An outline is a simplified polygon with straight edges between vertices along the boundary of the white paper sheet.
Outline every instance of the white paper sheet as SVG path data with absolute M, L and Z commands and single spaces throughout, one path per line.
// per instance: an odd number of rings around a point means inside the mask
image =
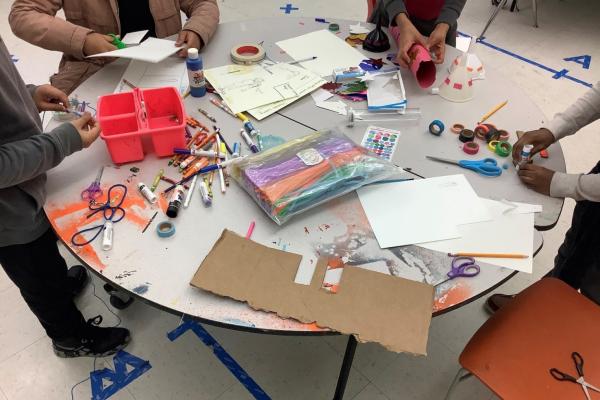
M 471 37 L 457 36 L 456 41 L 456 48 L 462 51 L 463 52 L 467 52 L 469 49 L 471 42 L 472 38 Z
M 128 66 L 114 92 L 116 93 L 130 91 L 130 87 L 124 83 L 124 79 L 141 88 L 154 88 L 170 86 L 177 88 L 181 96 L 187 91 L 189 84 L 186 65 L 184 60 L 180 58 L 172 57 L 166 59 L 159 63 L 150 63 L 134 60 Z
M 482 198 L 484 205 L 489 209 L 493 219 L 489 221 L 458 226 L 461 238 L 418 244 L 422 247 L 446 253 L 463 252 L 508 253 L 526 254 L 530 257 L 526 259 L 504 259 L 480 258 L 483 262 L 532 274 L 534 234 L 534 213 L 503 213 L 509 206 L 497 201 Z
M 368 109 L 372 111 L 381 110 L 400 110 L 406 108 L 407 102 L 402 78 L 399 71 L 397 73 L 391 74 L 374 75 L 368 82 L 367 101 L 368 99 Z
M 359 198 L 376 237 L 381 248 L 393 247 L 456 238 L 461 236 L 458 225 L 491 220 L 492 216 L 463 175 L 446 176 L 412 181 L 370 185 L 357 190 Z
M 311 93 L 311 96 L 315 102 L 316 103 L 322 102 L 327 100 L 334 96 L 332 93 L 324 89 L 320 88 Z
M 143 30 L 141 31 L 131 32 L 126 34 L 121 40 L 121 42 L 128 46 L 132 46 L 139 45 L 139 44 L 143 39 L 145 35 L 150 31 L 146 30 Z
M 313 60 L 299 63 L 305 68 L 314 72 L 322 77 L 331 77 L 334 68 L 343 68 L 353 66 L 358 66 L 365 56 L 334 34 L 326 30 L 320 30 L 275 43 L 290 56 L 296 60 L 304 59 L 315 56 L 318 57 Z
M 324 101 L 316 102 L 315 105 L 320 108 L 335 112 L 341 115 L 345 116 L 347 115 L 347 111 L 346 104 L 341 101 L 338 100 L 334 101 Z
M 174 41 L 150 37 L 137 46 L 129 47 L 108 52 L 96 54 L 88 57 L 114 57 L 127 58 L 144 61 L 152 63 L 158 63 L 180 50 L 182 47 L 176 47 Z

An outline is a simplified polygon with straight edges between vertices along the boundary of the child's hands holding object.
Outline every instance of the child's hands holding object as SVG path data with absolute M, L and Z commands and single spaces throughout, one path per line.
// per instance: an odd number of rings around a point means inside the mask
M 520 179 L 526 186 L 535 191 L 546 195 L 550 195 L 550 188 L 552 179 L 555 171 L 550 170 L 541 166 L 527 163 L 523 165 L 520 165 L 518 173 Z M 534 145 L 530 157 L 551 145 L 555 140 L 554 136 L 547 128 L 542 128 L 538 130 L 526 132 L 517 142 L 513 147 L 513 162 L 518 165 L 521 160 L 521 151 L 525 145 Z
M 59 89 L 47 84 L 37 87 L 33 95 L 33 99 L 39 112 L 46 111 L 57 111 L 62 112 L 66 111 L 65 105 L 68 105 L 68 98 L 66 94 Z
M 84 116 L 69 122 L 76 128 L 81 138 L 83 148 L 89 147 L 98 137 L 101 131 L 101 129 L 97 121 L 92 117 L 90 113 L 87 112 L 82 115 Z

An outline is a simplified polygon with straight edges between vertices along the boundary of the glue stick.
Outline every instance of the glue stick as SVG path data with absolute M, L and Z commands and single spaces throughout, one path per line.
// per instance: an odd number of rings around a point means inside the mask
M 113 222 L 109 220 L 105 223 L 104 227 L 102 244 L 102 248 L 105 252 L 112 249 L 113 241 Z
M 142 195 L 146 200 L 152 204 L 154 204 L 157 200 L 157 196 L 152 192 L 150 188 L 143 183 L 139 182 L 141 183 L 138 183 L 138 189 Z
M 201 195 L 202 200 L 205 206 L 207 206 L 207 207 L 212 205 L 212 198 L 210 194 L 207 182 L 205 180 L 201 180 L 199 184 L 199 191 Z
M 527 164 L 531 155 L 531 152 L 534 146 L 530 144 L 526 144 L 528 145 L 524 145 L 521 151 L 521 158 L 516 167 L 518 169 L 517 170 L 521 167 Z
M 184 192 L 184 187 L 181 185 L 177 185 L 174 190 L 169 203 L 166 213 L 168 217 L 172 218 L 176 218 L 183 202 Z
M 189 48 L 187 52 L 187 58 L 186 63 L 188 72 L 188 76 L 190 89 L 190 93 L 192 97 L 203 97 L 206 93 L 206 83 L 203 70 L 203 63 L 201 58 L 198 53 L 198 49 L 194 48 Z

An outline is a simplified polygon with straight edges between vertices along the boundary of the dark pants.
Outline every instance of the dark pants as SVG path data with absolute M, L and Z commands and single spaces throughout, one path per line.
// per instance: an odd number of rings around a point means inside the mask
M 9 277 L 19 289 L 25 301 L 39 320 L 50 338 L 58 341 L 81 334 L 86 322 L 74 303 L 71 290 L 72 284 L 67 277 L 67 264 L 60 254 L 57 245 L 57 239 L 53 231 L 50 229 L 38 239 L 28 244 L 0 247 L 0 263 Z
M 575 289 L 580 289 L 582 294 L 600 304 L 600 202 L 578 201 L 574 210 L 572 224 L 568 231 L 555 259 L 555 265 L 552 275 L 564 281 Z M 590 173 L 600 173 L 600 161 Z

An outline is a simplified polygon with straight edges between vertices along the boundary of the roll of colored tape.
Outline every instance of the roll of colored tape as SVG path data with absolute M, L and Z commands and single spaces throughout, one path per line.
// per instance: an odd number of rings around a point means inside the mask
M 493 152 L 495 152 L 497 144 L 500 142 L 496 140 L 495 140 L 488 142 L 488 149 Z
M 473 131 L 469 129 L 464 129 L 460 132 L 459 136 L 459 140 L 464 143 L 473 141 L 475 137 L 475 135 Z
M 491 127 L 493 128 L 489 128 L 489 131 L 487 132 L 485 137 L 487 142 L 498 140 L 499 136 L 499 131 L 495 128 Z
M 503 157 L 507 157 L 511 154 L 512 150 L 512 145 L 509 143 L 505 141 L 499 141 L 495 147 L 495 153 L 500 156 Z
M 263 47 L 257 44 L 248 44 L 242 44 L 235 46 L 231 49 L 231 58 L 234 63 L 239 64 L 248 65 L 257 63 L 261 61 L 265 58 L 266 53 Z
M 489 129 L 487 126 L 483 125 L 479 124 L 481 125 L 477 125 L 474 131 L 476 137 L 481 140 L 486 140 L 486 135 L 489 130 Z
M 157 232 L 158 236 L 164 238 L 173 236 L 175 233 L 175 227 L 173 223 L 169 221 L 163 221 L 157 225 Z
M 439 120 L 433 120 L 429 125 L 429 132 L 434 135 L 439 136 L 441 135 L 445 128 L 443 123 Z
M 330 23 L 328 27 L 329 31 L 334 32 L 338 32 L 340 28 L 338 23 Z
M 510 139 L 510 134 L 508 131 L 504 130 L 499 130 L 498 140 L 503 141 L 508 141 L 509 137 Z
M 470 141 L 471 142 L 466 142 L 463 146 L 463 151 L 468 154 L 471 155 L 477 154 L 479 150 L 479 146 L 476 142 Z
M 456 134 L 458 134 L 463 130 L 465 129 L 465 126 L 457 123 L 452 126 L 451 131 Z

